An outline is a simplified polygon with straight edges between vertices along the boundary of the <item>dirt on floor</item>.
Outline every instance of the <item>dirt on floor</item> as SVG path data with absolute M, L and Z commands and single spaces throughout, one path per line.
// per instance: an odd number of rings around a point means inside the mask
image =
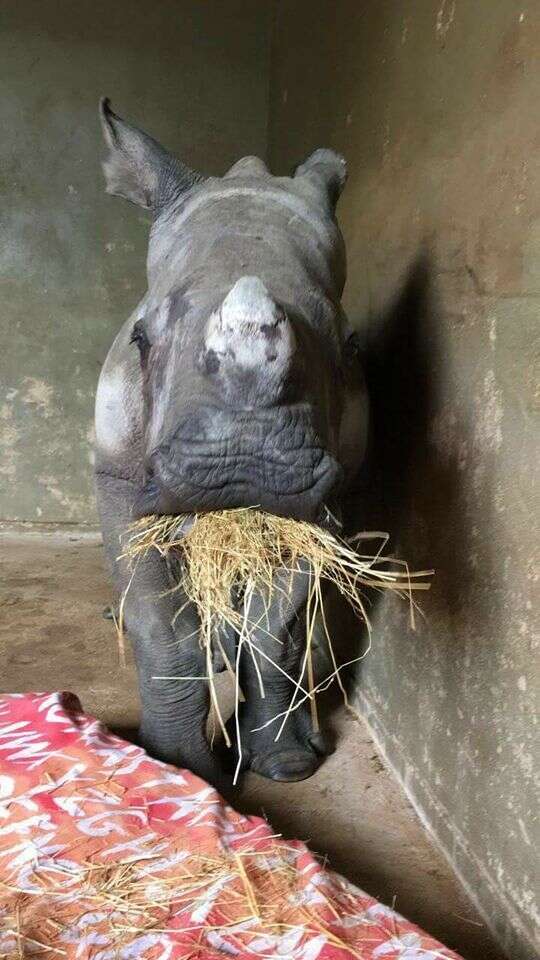
M 327 857 L 332 866 L 374 896 L 392 906 L 462 954 L 465 960 L 503 960 L 503 956 L 447 863 L 432 843 L 400 788 L 377 751 L 366 727 L 341 708 L 329 718 L 337 749 L 310 780 L 294 784 L 278 784 L 252 774 L 245 777 L 234 802 L 242 812 L 264 814 L 278 832 L 307 841 L 314 850 Z M 0 531 L 0 692 L 65 689 L 77 693 L 85 709 L 124 736 L 132 737 L 138 721 L 138 702 L 133 662 L 121 668 L 114 626 L 102 618 L 102 610 L 112 600 L 99 537 L 93 532 L 6 528 Z

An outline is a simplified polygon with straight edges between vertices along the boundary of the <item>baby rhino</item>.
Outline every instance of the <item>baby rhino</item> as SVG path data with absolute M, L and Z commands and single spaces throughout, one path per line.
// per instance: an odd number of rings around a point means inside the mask
M 208 684 L 195 678 L 206 675 L 205 657 L 199 642 L 197 613 L 179 590 L 170 593 L 171 572 L 156 550 L 137 563 L 134 573 L 121 558 L 121 541 L 133 519 L 152 514 L 182 514 L 247 506 L 324 525 L 339 517 L 339 499 L 361 463 L 365 441 L 366 399 L 349 328 L 340 301 L 345 279 L 344 243 L 335 219 L 335 206 L 346 180 L 345 161 L 331 150 L 318 149 L 288 177 L 274 177 L 261 159 L 249 156 L 238 161 L 221 177 L 206 177 L 188 168 L 149 136 L 116 116 L 105 99 L 100 108 L 108 155 L 103 167 L 108 191 L 152 211 L 147 267 L 148 291 L 119 332 L 101 371 L 96 402 L 96 483 L 104 541 L 118 591 L 129 587 L 123 612 L 137 663 L 142 709 L 140 740 L 152 756 L 190 769 L 215 784 L 222 781 L 222 769 L 205 736 L 208 707 Z M 286 603 L 281 595 L 271 602 L 264 628 L 257 627 L 257 646 L 279 665 L 281 672 L 260 657 L 266 698 L 260 698 L 256 668 L 249 654 L 241 658 L 240 681 L 246 699 L 241 708 L 240 723 L 243 765 L 269 778 L 287 781 L 305 779 L 315 771 L 324 753 L 323 738 L 312 730 L 308 708 L 292 712 L 277 743 L 275 724 L 254 732 L 287 707 L 294 689 L 288 677 L 298 677 L 302 652 L 302 617 L 310 578 L 299 572 Z M 251 599 L 250 620 L 258 621 L 264 598 Z M 223 638 L 234 660 L 235 636 Z

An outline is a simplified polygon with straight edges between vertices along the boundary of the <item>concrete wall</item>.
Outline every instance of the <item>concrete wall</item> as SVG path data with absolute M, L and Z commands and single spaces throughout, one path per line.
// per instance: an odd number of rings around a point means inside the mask
M 538 405 L 535 374 L 540 299 L 539 30 L 531 4 L 418 0 L 414 3 L 299 0 L 277 5 L 271 76 L 270 143 L 276 171 L 284 171 L 318 145 L 334 145 L 348 156 L 351 177 L 340 211 L 350 254 L 346 307 L 365 339 L 366 361 L 374 402 L 373 476 L 377 478 L 365 495 L 362 523 L 392 531 L 397 551 L 416 565 L 437 567 L 433 592 L 422 604 L 428 620 L 412 633 L 405 608 L 394 600 L 376 607 L 374 648 L 358 681 L 358 699 L 394 768 L 514 959 L 533 955 L 526 945 L 534 923 L 533 747 L 535 642 L 531 625 L 536 579 L 532 528 Z M 0 419 L 0 518 L 88 522 L 94 515 L 89 443 L 95 382 L 113 333 L 143 292 L 147 215 L 105 195 L 98 161 L 102 151 L 96 112 L 97 97 L 106 92 L 119 112 L 137 121 L 193 165 L 217 174 L 242 153 L 266 153 L 270 0 L 128 2 L 3 0 L 0 44 L 2 136 Z
M 0 281 L 2 289 L 0 371 L 0 519 L 89 522 L 94 516 L 90 443 L 94 391 L 100 367 L 115 331 L 136 303 L 145 285 L 144 265 L 148 218 L 142 210 L 105 196 L 100 167 L 102 147 L 96 109 L 99 95 L 108 94 L 119 113 L 137 122 L 191 164 L 209 173 L 219 173 L 241 155 L 266 151 L 270 4 L 265 0 L 207 0 L 203 4 L 192 0 L 116 0 L 111 4 L 98 0 L 2 0 L 0 41 L 1 115 L 0 161 L 2 241 L 0 251 Z
M 358 701 L 409 794 L 480 905 L 513 960 L 537 955 L 530 944 L 535 921 L 535 813 L 538 795 L 533 793 L 533 741 L 538 713 L 533 704 L 538 657 L 532 622 L 538 575 L 534 565 L 538 419 L 537 364 L 540 303 L 540 175 L 539 160 L 540 32 L 535 5 L 493 0 L 417 0 L 413 3 L 306 0 L 280 4 L 273 46 L 270 146 L 275 168 L 281 173 L 318 145 L 335 146 L 347 155 L 351 176 L 339 210 L 349 252 L 348 312 L 364 336 L 375 418 L 373 457 L 376 480 L 367 495 L 362 523 L 393 532 L 396 551 L 416 565 L 437 568 L 432 593 L 421 603 L 427 619 L 411 632 L 406 607 L 392 598 L 376 608 L 374 646 L 358 681 Z

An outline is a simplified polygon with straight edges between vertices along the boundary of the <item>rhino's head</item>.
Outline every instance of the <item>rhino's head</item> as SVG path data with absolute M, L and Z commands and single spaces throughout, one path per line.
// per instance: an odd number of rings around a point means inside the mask
M 273 177 L 258 158 L 243 158 L 223 178 L 205 178 L 185 167 L 154 140 L 114 115 L 105 100 L 100 111 L 109 154 L 104 166 L 108 190 L 153 211 L 148 260 L 148 293 L 131 332 L 132 351 L 138 351 L 144 402 L 144 480 L 137 508 L 139 513 L 175 513 L 251 505 L 298 518 L 318 519 L 325 504 L 330 506 L 341 480 L 338 438 L 343 405 L 342 356 L 345 332 L 340 300 L 345 273 L 343 244 L 334 216 L 334 207 L 345 180 L 345 161 L 332 151 L 318 150 L 288 178 Z

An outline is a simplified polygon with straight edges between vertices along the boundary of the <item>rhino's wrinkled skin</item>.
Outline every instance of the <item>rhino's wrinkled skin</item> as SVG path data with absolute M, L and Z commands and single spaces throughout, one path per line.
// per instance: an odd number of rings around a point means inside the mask
M 199 644 L 197 612 L 188 605 L 172 624 L 183 597 L 167 593 L 172 573 L 156 552 L 138 563 L 133 574 L 120 559 L 120 541 L 133 517 L 154 513 L 185 513 L 255 504 L 276 513 L 322 523 L 339 514 L 339 497 L 363 458 L 367 401 L 340 301 L 345 278 L 344 245 L 333 211 L 345 181 L 345 161 L 330 150 L 318 150 L 289 177 L 273 177 L 261 160 L 250 156 L 239 161 L 221 178 L 204 178 L 183 166 L 152 139 L 116 116 L 104 100 L 100 111 L 109 154 L 104 166 L 108 190 L 153 211 L 148 257 L 148 292 L 115 339 L 100 376 L 96 405 L 96 480 L 104 539 L 119 591 L 131 581 L 123 612 L 137 661 L 142 703 L 141 740 L 157 757 L 188 767 L 216 784 L 220 779 L 220 768 L 205 739 L 208 692 L 206 682 L 194 679 L 155 679 L 204 676 L 208 670 Z M 252 732 L 287 706 L 293 689 L 289 680 L 260 657 L 266 693 L 261 700 L 254 663 L 244 655 L 239 669 L 246 699 L 241 716 L 243 764 L 274 779 L 300 779 L 313 773 L 323 751 L 322 739 L 311 731 L 308 712 L 298 709 L 275 744 L 276 726 Z M 299 676 L 303 612 L 309 579 L 306 573 L 297 575 L 288 602 L 281 598 L 270 605 L 268 627 L 255 630 L 254 640 L 288 675 Z M 263 597 L 253 599 L 250 616 L 256 623 Z M 234 660 L 234 636 L 223 640 Z

